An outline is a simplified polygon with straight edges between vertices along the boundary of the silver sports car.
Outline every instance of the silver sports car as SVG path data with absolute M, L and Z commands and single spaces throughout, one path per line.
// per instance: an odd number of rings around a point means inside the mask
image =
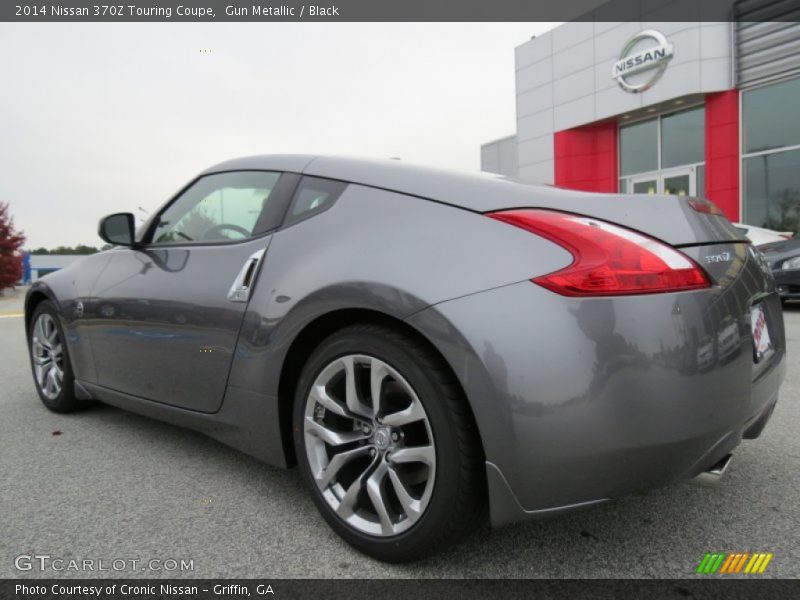
M 35 282 L 26 299 L 26 321 L 35 386 L 46 407 L 64 413 L 91 399 L 195 429 L 276 466 L 297 464 L 324 519 L 355 548 L 386 561 L 410 560 L 457 540 L 488 516 L 494 526 L 588 506 L 631 492 L 702 474 L 722 472 L 739 441 L 758 437 L 772 413 L 785 370 L 785 344 L 780 299 L 762 258 L 711 202 L 686 197 L 613 195 L 567 191 L 485 175 L 464 175 L 384 161 L 276 154 L 231 160 L 206 170 L 171 199 L 137 232 L 131 213 L 114 214 L 100 221 L 100 236 L 114 246 Z

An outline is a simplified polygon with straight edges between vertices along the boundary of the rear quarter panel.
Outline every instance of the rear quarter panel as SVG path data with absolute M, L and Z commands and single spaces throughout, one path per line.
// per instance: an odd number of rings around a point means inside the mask
M 443 301 L 510 284 L 566 266 L 573 259 L 568 252 L 546 240 L 480 214 L 415 197 L 352 183 L 329 210 L 277 232 L 269 249 L 242 330 L 229 384 L 276 396 L 283 357 L 299 331 L 318 316 L 343 308 L 365 308 L 401 319 Z
M 712 289 L 686 292 L 601 298 L 566 298 L 527 281 L 443 303 L 411 316 L 409 322 L 431 339 L 454 367 L 469 397 L 480 428 L 487 460 L 499 468 L 524 510 L 535 511 L 612 497 L 694 475 L 708 458 L 738 445 L 747 424 L 774 400 L 785 369 L 785 343 L 780 305 L 772 282 L 746 244 L 723 244 L 683 249 L 700 263 L 724 253 L 726 261 L 712 261 Z M 775 352 L 769 360 L 754 365 L 749 309 L 756 302 L 764 303 Z M 732 331 L 735 341 L 723 350 L 721 336 Z M 706 360 L 703 346 L 711 343 L 712 360 Z

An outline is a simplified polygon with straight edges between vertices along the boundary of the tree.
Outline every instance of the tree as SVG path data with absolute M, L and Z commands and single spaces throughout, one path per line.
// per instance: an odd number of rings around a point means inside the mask
M 17 232 L 14 227 L 13 220 L 10 214 L 7 203 L 0 202 L 0 291 L 8 287 L 13 287 L 22 279 L 23 271 L 21 256 L 18 251 L 24 243 L 25 238 L 22 232 Z
M 85 255 L 97 253 L 99 250 L 95 247 L 80 244 L 74 247 L 68 246 L 59 246 L 49 251 L 49 254 L 62 255 Z
M 76 247 L 64 246 L 59 246 L 50 250 L 43 247 L 37 248 L 31 251 L 31 255 L 47 255 L 51 254 L 58 255 L 84 255 L 93 254 L 99 252 L 99 249 L 95 247 L 82 244 L 78 244 Z
M 75 254 L 83 255 L 87 255 L 92 254 L 99 252 L 99 248 L 82 244 L 78 244 L 73 250 Z

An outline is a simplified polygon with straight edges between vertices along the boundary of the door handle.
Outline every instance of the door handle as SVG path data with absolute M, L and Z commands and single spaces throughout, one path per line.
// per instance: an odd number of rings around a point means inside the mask
M 232 302 L 248 302 L 258 267 L 267 249 L 261 249 L 248 257 L 234 281 L 227 295 L 228 300 Z

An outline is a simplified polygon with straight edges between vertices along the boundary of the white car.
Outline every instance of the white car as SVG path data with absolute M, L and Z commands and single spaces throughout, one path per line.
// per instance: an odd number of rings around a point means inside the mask
M 793 232 L 780 232 L 764 228 L 761 228 L 741 223 L 732 223 L 738 230 L 746 235 L 755 246 L 759 246 L 768 243 L 785 241 L 794 237 Z

